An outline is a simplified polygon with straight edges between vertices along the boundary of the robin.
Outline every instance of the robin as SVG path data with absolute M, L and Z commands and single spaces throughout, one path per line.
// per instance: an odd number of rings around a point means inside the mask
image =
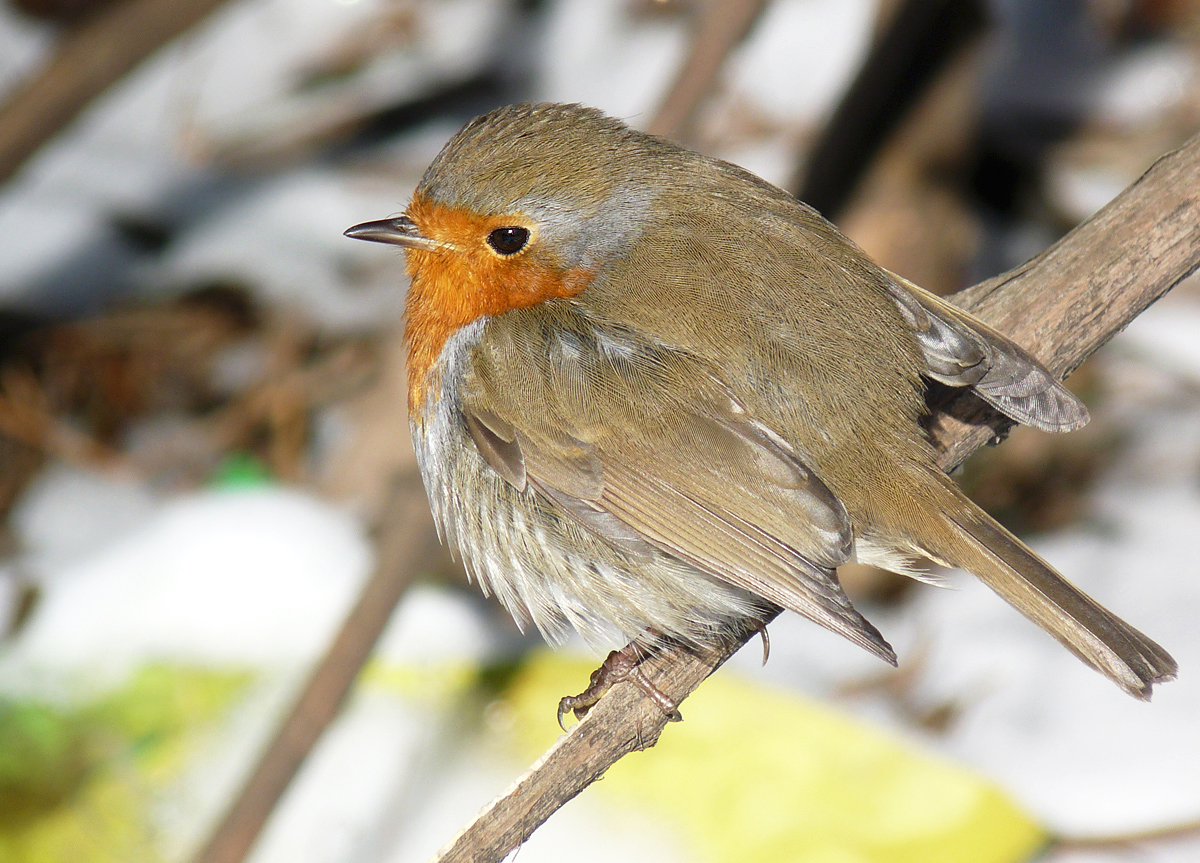
M 836 568 L 854 560 L 918 578 L 920 558 L 967 570 L 1087 663 L 1139 699 L 1176 673 L 1176 663 L 1160 646 L 1097 604 L 969 500 L 938 466 L 920 423 L 927 379 L 967 388 L 1016 422 L 1053 432 L 1074 431 L 1089 420 L 1085 407 L 1029 353 L 973 316 L 879 267 L 817 212 L 736 165 L 703 156 L 580 105 L 526 104 L 497 109 L 459 130 L 429 166 L 403 216 L 353 226 L 346 236 L 402 246 L 411 283 L 406 302 L 408 400 L 413 443 L 436 521 L 485 592 L 493 592 L 522 625 L 531 622 L 555 644 L 573 627 L 594 644 L 619 636 L 630 644 L 612 653 L 587 690 L 559 704 L 581 716 L 617 679 L 634 680 L 674 718 L 675 706 L 638 671 L 638 659 L 666 639 L 694 647 L 720 639 L 732 623 L 764 621 L 781 608 L 796 612 L 895 664 L 895 652 L 843 593 Z

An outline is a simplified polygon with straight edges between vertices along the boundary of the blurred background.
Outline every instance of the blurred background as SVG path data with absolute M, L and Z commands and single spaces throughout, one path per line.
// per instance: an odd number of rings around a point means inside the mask
M 0 4 L 0 862 L 393 863 L 426 860 L 555 738 L 557 697 L 580 690 L 597 659 L 578 646 L 553 655 L 470 585 L 434 535 L 407 436 L 401 318 L 406 280 L 400 251 L 342 238 L 348 225 L 401 212 L 424 168 L 458 126 L 494 106 L 524 100 L 581 101 L 754 171 L 809 200 L 885 266 L 943 295 L 1012 267 L 1047 247 L 1200 129 L 1200 1 L 1176 0 L 9 0 Z M 1147 705 L 1130 700 L 975 582 L 952 573 L 941 590 L 856 566 L 842 572 L 849 592 L 900 652 L 898 671 L 791 614 L 772 624 L 769 663 L 751 646 L 702 687 L 654 751 L 629 758 L 549 821 L 519 853 L 517 860 L 906 861 L 1187 861 L 1200 851 L 1200 283 L 1188 279 L 1070 378 L 1094 416 L 1085 430 L 1058 438 L 1023 429 L 971 460 L 959 478 L 975 498 L 1076 582 L 1175 654 L 1182 673 Z

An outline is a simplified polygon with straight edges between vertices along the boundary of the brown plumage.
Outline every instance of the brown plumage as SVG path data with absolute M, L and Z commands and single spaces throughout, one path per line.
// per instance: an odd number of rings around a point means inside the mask
M 1084 595 L 961 494 L 938 467 L 920 426 L 925 378 L 968 387 L 1013 419 L 1051 431 L 1070 431 L 1088 421 L 1084 407 L 1027 352 L 966 313 L 881 269 L 817 213 L 746 171 L 630 129 L 597 111 L 572 105 L 521 105 L 495 111 L 460 130 L 430 166 L 404 217 L 356 226 L 348 235 L 405 246 L 412 283 L 407 303 L 412 436 L 436 518 L 485 590 L 493 591 L 521 622 L 531 621 L 555 641 L 572 625 L 592 640 L 660 634 L 702 644 L 732 618 L 759 617 L 777 605 L 799 613 L 894 663 L 894 654 L 878 631 L 853 608 L 837 581 L 836 568 L 853 558 L 913 575 L 911 561 L 922 556 L 970 571 L 1093 667 L 1139 698 L 1175 673 L 1175 662 L 1161 648 Z

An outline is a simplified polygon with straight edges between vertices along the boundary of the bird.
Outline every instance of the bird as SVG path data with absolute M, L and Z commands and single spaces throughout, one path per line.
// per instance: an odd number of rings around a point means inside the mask
M 347 237 L 401 246 L 410 282 L 404 305 L 408 404 L 413 445 L 440 536 L 459 551 L 470 575 L 506 607 L 521 627 L 532 624 L 557 645 L 574 629 L 592 645 L 619 643 L 583 693 L 563 699 L 558 708 L 582 716 L 614 682 L 633 680 L 674 719 L 677 707 L 639 672 L 640 660 L 665 642 L 692 648 L 715 644 L 734 625 L 760 626 L 783 608 L 797 613 L 896 665 L 896 654 L 877 628 L 854 607 L 838 581 L 837 568 L 853 560 L 921 579 L 920 560 L 966 570 L 1125 692 L 1148 701 L 1154 684 L 1174 678 L 1177 664 L 1164 649 L 1091 599 L 970 500 L 940 467 L 921 424 L 929 381 L 968 389 L 1011 420 L 1050 432 L 1070 432 L 1088 422 L 1087 408 L 1027 350 L 972 315 L 879 266 L 818 212 L 739 166 L 703 155 L 579 104 L 525 103 L 496 109 L 464 125 L 429 165 L 402 215 L 352 226 Z

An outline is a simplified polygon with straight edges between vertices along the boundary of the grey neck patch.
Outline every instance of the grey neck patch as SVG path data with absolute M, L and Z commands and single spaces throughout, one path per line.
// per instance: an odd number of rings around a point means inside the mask
M 598 206 L 593 202 L 528 198 L 514 202 L 514 211 L 530 218 L 538 228 L 538 244 L 550 250 L 564 269 L 581 268 L 591 270 L 611 259 L 631 246 L 641 235 L 650 218 L 654 196 L 648 187 L 618 189 Z

